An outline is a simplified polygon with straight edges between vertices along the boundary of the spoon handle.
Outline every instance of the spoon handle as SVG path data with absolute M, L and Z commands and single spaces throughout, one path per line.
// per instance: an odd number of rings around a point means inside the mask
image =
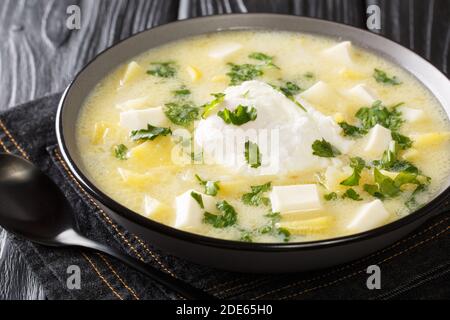
M 182 299 L 197 300 L 215 300 L 216 298 L 170 275 L 127 255 L 112 248 L 87 238 L 71 230 L 68 232 L 66 231 L 64 235 L 60 240 L 69 245 L 87 248 L 104 253 L 126 264 L 157 282 L 178 293 Z

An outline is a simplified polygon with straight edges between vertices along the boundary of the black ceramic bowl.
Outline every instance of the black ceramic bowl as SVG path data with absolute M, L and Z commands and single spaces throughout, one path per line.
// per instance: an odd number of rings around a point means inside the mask
M 272 272 L 295 272 L 327 267 L 343 263 L 367 255 L 388 245 L 403 237 L 428 219 L 449 208 L 450 180 L 442 187 L 442 191 L 435 199 L 419 210 L 397 221 L 367 232 L 344 237 L 312 242 L 271 244 L 238 242 L 210 238 L 178 230 L 147 219 L 121 205 L 97 188 L 84 169 L 75 142 L 76 121 L 80 110 L 86 98 L 98 82 L 119 65 L 152 48 L 183 38 L 217 31 L 243 29 L 259 29 L 301 32 L 349 40 L 356 45 L 382 56 L 407 70 L 427 87 L 450 115 L 450 81 L 428 62 L 411 51 L 389 40 L 369 32 L 345 25 L 309 18 L 269 14 L 241 14 L 206 17 L 172 23 L 140 33 L 118 44 L 99 55 L 79 73 L 64 93 L 59 106 L 56 122 L 58 142 L 64 158 L 77 179 L 115 221 L 152 244 L 167 252 L 201 264 L 234 271 L 263 273 Z

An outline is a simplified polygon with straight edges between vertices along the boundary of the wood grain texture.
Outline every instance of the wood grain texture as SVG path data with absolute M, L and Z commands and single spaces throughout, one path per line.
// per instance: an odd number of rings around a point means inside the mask
M 174 20 L 216 14 L 255 12 L 269 12 L 307 16 L 331 20 L 365 28 L 367 5 L 374 4 L 380 6 L 382 15 L 382 29 L 378 32 L 412 49 L 429 60 L 448 75 L 450 60 L 450 0 L 248 0 L 2 0 L 0 4 L 0 110 L 54 92 L 61 91 L 81 68 L 97 54 L 109 46 L 139 31 Z M 23 260 L 10 244 L 5 232 L 0 230 L 0 299 L 43 299 L 44 295 L 39 283 L 28 270 Z M 65 27 L 67 17 L 66 8 L 73 4 L 79 5 L 82 11 L 81 30 L 71 31 Z

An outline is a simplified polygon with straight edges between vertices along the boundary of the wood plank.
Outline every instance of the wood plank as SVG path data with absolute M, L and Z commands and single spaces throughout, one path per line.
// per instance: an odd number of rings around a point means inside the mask
M 0 48 L 0 81 L 4 89 L 0 91 L 0 110 L 54 92 L 61 91 L 79 70 L 97 54 L 114 43 L 135 33 L 155 25 L 163 24 L 176 19 L 178 5 L 177 1 L 157 0 L 99 0 L 95 1 L 65 0 L 32 1 L 24 0 L 3 0 L 0 9 L 0 36 L 3 42 Z M 73 31 L 66 29 L 67 7 L 73 4 L 79 5 L 81 9 L 81 29 Z

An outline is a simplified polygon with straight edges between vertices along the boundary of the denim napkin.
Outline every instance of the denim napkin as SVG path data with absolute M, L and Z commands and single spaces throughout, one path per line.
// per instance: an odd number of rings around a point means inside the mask
M 115 223 L 98 207 L 72 176 L 57 147 L 54 127 L 56 108 L 61 94 L 56 94 L 18 106 L 0 115 L 0 152 L 14 153 L 32 161 L 44 171 L 57 183 L 71 203 L 82 233 L 91 238 L 119 249 L 134 257 L 140 258 L 150 265 L 223 299 L 369 299 L 450 298 L 450 237 L 449 232 L 450 212 L 445 212 L 429 221 L 419 229 L 395 244 L 363 259 L 324 270 L 295 274 L 257 275 L 232 273 L 194 264 L 161 251 Z M 79 249 L 56 249 L 34 244 L 9 234 L 13 244 L 41 282 L 49 299 L 177 299 L 176 295 L 110 257 Z M 381 289 L 369 290 L 366 283 L 369 276 L 366 269 L 371 265 L 379 265 L 381 272 Z M 79 268 L 81 277 L 79 289 L 66 285 L 74 267 Z

